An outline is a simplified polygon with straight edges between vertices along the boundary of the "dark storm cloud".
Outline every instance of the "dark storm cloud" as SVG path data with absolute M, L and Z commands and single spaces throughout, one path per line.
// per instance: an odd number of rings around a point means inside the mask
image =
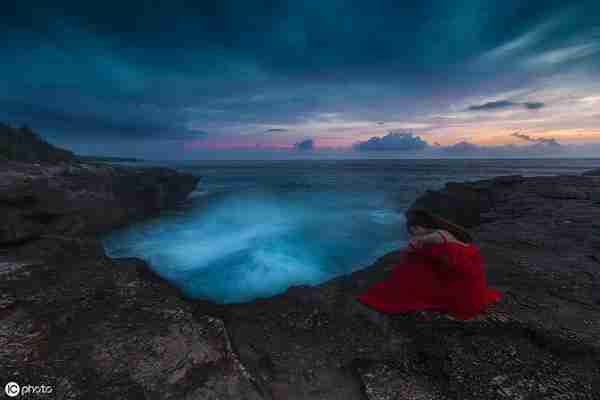
M 0 117 L 7 122 L 27 123 L 43 131 L 49 128 L 67 142 L 75 136 L 111 140 L 116 137 L 153 140 L 197 135 L 190 125 L 213 134 L 243 125 L 279 126 L 309 119 L 316 113 L 343 111 L 371 121 L 387 121 L 418 113 L 427 113 L 433 106 L 448 104 L 465 93 L 502 88 L 503 81 L 524 82 L 540 68 L 546 73 L 550 64 L 561 68 L 575 57 L 591 69 L 600 66 L 593 42 L 588 43 L 588 32 L 597 26 L 596 16 L 600 6 L 596 1 L 581 1 L 569 6 L 558 0 L 435 1 L 431 0 L 399 2 L 379 0 L 364 2 L 306 0 L 302 1 L 250 1 L 218 0 L 193 2 L 178 0 L 163 2 L 106 0 L 101 2 L 21 0 L 4 3 L 0 15 L 2 46 L 0 50 L 0 101 L 24 106 L 2 107 Z M 475 110 L 495 110 L 515 104 L 535 111 L 544 104 L 516 99 L 476 106 Z M 580 51 L 555 53 L 576 43 L 586 45 Z M 485 61 L 474 66 L 472 61 L 479 59 Z
M 117 114 L 110 114 L 94 113 L 94 110 L 84 111 L 72 106 L 75 110 L 57 108 L 50 105 L 42 105 L 27 103 L 6 101 L 0 100 L 0 118 L 5 119 L 17 124 L 27 124 L 42 131 L 49 126 L 60 131 L 63 136 L 78 137 L 89 135 L 99 135 L 109 138 L 119 138 L 126 137 L 130 139 L 156 138 L 181 140 L 191 138 L 197 139 L 206 136 L 207 132 L 191 130 L 173 121 L 157 118 L 152 118 L 151 114 L 135 114 L 129 119 L 125 113 Z
M 289 129 L 279 128 L 269 128 L 271 129 L 267 129 L 266 132 L 270 133 L 287 132 L 288 130 Z
M 539 109 L 545 106 L 546 105 L 542 102 L 526 102 L 522 104 L 524 104 L 525 108 L 533 110 Z
M 401 133 L 391 132 L 382 137 L 373 137 L 366 141 L 358 142 L 353 145 L 354 149 L 360 151 L 419 151 L 428 147 L 428 143 L 419 137 L 414 135 L 411 133 Z
M 516 103 L 510 101 L 504 100 L 500 101 L 488 102 L 483 104 L 470 106 L 468 109 L 474 111 L 490 111 L 512 107 L 516 105 Z
M 335 0 L 324 2 L 316 0 L 294 1 L 253 1 L 217 0 L 197 2 L 178 0 L 160 3 L 144 1 L 118 1 L 88 2 L 61 0 L 53 2 L 20 0 L 3 5 L 2 22 L 11 37 L 53 38 L 59 26 L 81 28 L 111 47 L 120 49 L 127 60 L 142 59 L 144 65 L 188 72 L 196 70 L 200 61 L 216 63 L 216 67 L 242 63 L 252 59 L 270 71 L 311 76 L 333 75 L 329 68 L 336 68 L 335 75 L 351 72 L 362 74 L 364 67 L 386 71 L 388 75 L 406 72 L 437 71 L 440 65 L 448 65 L 508 42 L 560 12 L 575 9 L 576 20 L 565 21 L 562 32 L 550 32 L 548 36 L 564 36 L 593 22 L 593 11 L 599 8 L 594 1 L 580 1 L 579 7 L 563 7 L 564 2 L 553 0 L 524 2 L 516 0 L 485 2 L 453 0 L 442 2 L 432 0 L 403 2 L 401 6 L 392 1 L 354 2 Z
M 468 107 L 468 110 L 473 111 L 492 111 L 509 108 L 517 106 L 521 106 L 525 108 L 530 110 L 534 110 L 539 109 L 546 105 L 542 102 L 523 102 L 523 103 L 504 100 L 498 101 L 488 102 L 478 105 L 473 105 Z
M 511 136 L 530 142 L 539 143 L 554 147 L 561 146 L 560 143 L 558 143 L 556 139 L 552 138 L 541 137 L 535 138 L 528 135 L 516 132 L 511 134 Z
M 294 149 L 300 151 L 310 151 L 314 150 L 314 140 L 312 139 L 307 139 L 300 142 L 294 144 Z

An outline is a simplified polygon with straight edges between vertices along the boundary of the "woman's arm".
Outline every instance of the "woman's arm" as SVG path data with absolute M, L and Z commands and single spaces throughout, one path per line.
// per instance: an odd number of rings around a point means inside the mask
M 465 277 L 473 275 L 473 264 L 483 265 L 483 260 L 478 252 L 474 252 L 470 246 L 462 245 L 464 246 L 436 246 L 423 253 L 425 256 L 437 261 L 437 265 L 444 269 L 446 272 Z M 449 233 L 443 230 L 438 230 L 429 234 L 411 239 L 411 244 L 417 249 L 427 244 L 441 244 L 451 242 L 456 242 Z
M 419 236 L 414 238 L 409 241 L 409 248 L 413 249 L 417 249 L 427 244 L 438 244 L 445 243 L 447 240 L 444 234 L 440 231 L 435 231 L 425 235 Z

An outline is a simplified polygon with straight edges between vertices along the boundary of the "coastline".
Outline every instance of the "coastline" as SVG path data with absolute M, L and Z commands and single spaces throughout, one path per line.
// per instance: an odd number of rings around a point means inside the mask
M 9 222 L 2 234 L 0 372 L 11 381 L 52 384 L 58 398 L 130 398 L 136 396 L 158 398 L 292 399 L 299 398 L 356 399 L 413 398 L 526 398 L 530 396 L 592 398 L 600 381 L 600 309 L 594 297 L 600 260 L 600 233 L 592 222 L 600 216 L 600 178 L 592 176 L 508 177 L 465 183 L 449 183 L 443 190 L 425 193 L 413 205 L 426 207 L 470 228 L 487 261 L 489 283 L 505 292 L 505 300 L 478 320 L 461 323 L 432 312 L 390 317 L 366 309 L 354 301 L 354 295 L 385 276 L 392 269 L 397 252 L 385 255 L 370 267 L 313 287 L 292 287 L 282 295 L 243 304 L 216 305 L 206 301 L 188 300 L 137 259 L 109 259 L 94 235 L 173 206 L 195 188 L 196 178 L 158 168 L 149 169 L 85 164 L 35 165 L 9 162 L 3 170 L 0 201 Z

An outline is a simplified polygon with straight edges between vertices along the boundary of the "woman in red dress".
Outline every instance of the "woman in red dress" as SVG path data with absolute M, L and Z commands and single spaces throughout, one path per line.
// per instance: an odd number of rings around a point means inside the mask
M 410 235 L 409 245 L 400 262 L 387 279 L 371 287 L 357 298 L 364 304 L 385 313 L 395 314 L 421 310 L 433 310 L 447 313 L 454 318 L 466 320 L 472 318 L 483 311 L 489 304 L 499 301 L 501 297 L 500 292 L 487 287 L 483 260 L 469 233 L 463 228 L 425 210 L 414 210 L 407 213 L 407 229 Z

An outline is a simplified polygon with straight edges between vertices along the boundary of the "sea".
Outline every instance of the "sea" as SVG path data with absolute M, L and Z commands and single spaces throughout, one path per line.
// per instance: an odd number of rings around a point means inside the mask
M 142 221 L 110 233 L 102 241 L 110 257 L 138 257 L 144 259 L 154 271 L 181 289 L 185 295 L 220 303 L 239 303 L 276 295 L 295 285 L 314 285 L 368 266 L 381 256 L 406 245 L 407 237 L 403 213 L 418 196 L 428 190 L 440 189 L 448 181 L 462 182 L 514 174 L 527 176 L 566 174 L 579 174 L 586 170 L 600 167 L 600 159 L 377 159 L 371 160 L 211 161 L 163 162 L 141 163 L 169 167 L 198 176 L 200 181 L 195 191 L 176 208 L 164 211 L 154 218 Z

